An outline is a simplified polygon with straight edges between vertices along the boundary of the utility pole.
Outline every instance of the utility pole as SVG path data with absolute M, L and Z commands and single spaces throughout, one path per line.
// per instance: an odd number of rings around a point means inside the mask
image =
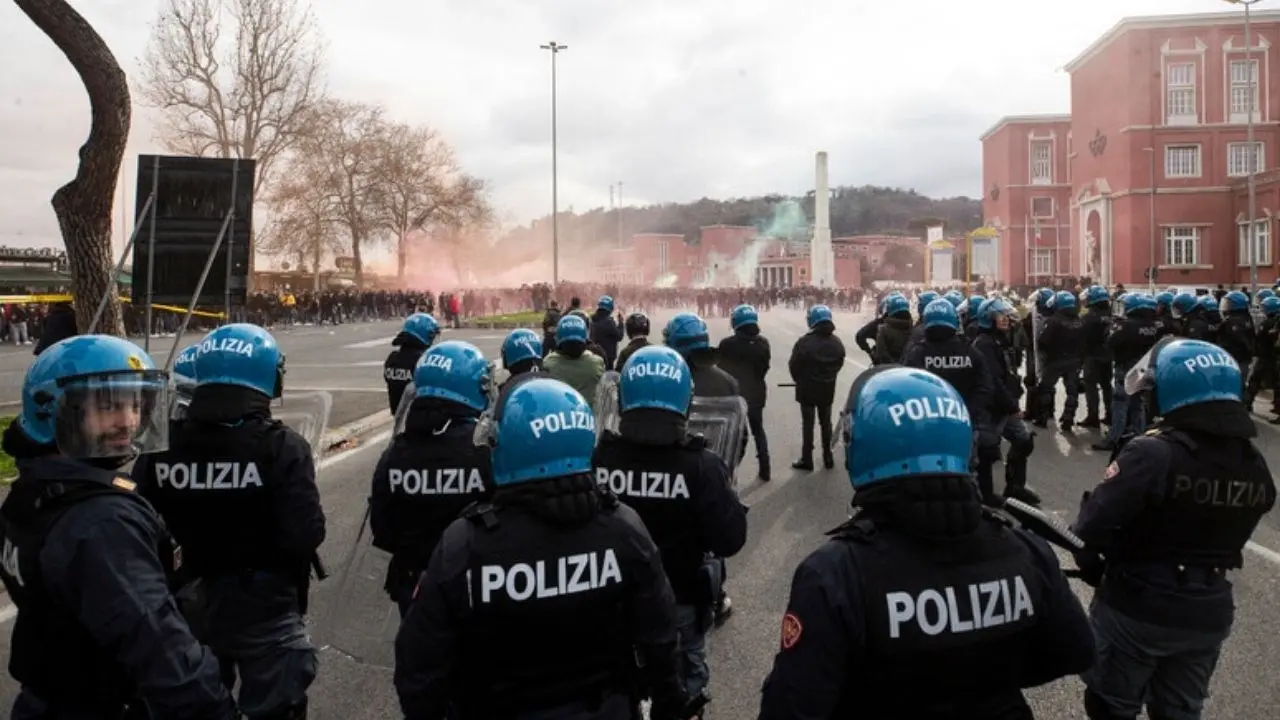
M 1248 223 L 1246 235 L 1247 239 L 1250 273 L 1250 296 L 1255 297 L 1258 289 L 1258 254 L 1256 226 L 1256 174 L 1261 157 L 1255 142 L 1254 114 L 1257 108 L 1258 96 L 1260 89 L 1260 68 L 1255 67 L 1252 52 L 1251 7 L 1262 0 L 1225 0 L 1231 4 L 1244 6 L 1244 34 L 1246 70 L 1249 86 L 1249 96 L 1247 117 L 1246 144 L 1248 151 L 1247 186 L 1248 198 Z
M 623 247 L 623 227 L 622 214 L 623 210 L 622 193 L 623 182 L 618 180 L 617 185 L 617 243 L 618 247 Z
M 558 267 L 558 185 L 557 108 L 557 56 L 559 52 L 566 50 L 568 46 L 559 44 L 553 40 L 549 44 L 541 45 L 541 49 L 550 51 L 551 57 L 551 138 L 552 160 L 552 199 L 553 211 L 552 215 L 553 247 L 553 287 L 558 285 L 559 278 Z

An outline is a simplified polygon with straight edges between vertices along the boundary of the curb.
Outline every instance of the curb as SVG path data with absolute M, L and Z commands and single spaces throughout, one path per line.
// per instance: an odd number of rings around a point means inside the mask
M 386 410 L 382 410 L 326 432 L 323 438 L 323 452 L 327 453 L 335 447 L 355 438 L 381 428 L 390 424 L 394 419 L 390 412 Z

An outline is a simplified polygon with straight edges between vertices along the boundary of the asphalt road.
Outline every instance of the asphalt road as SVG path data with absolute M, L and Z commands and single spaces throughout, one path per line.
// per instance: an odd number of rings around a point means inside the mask
M 749 543 L 730 563 L 729 590 L 735 601 L 736 615 L 710 639 L 714 700 L 707 717 L 728 720 L 755 717 L 760 686 L 778 646 L 779 624 L 793 570 L 807 553 L 824 541 L 823 532 L 844 520 L 851 491 L 840 470 L 798 474 L 788 467 L 798 452 L 798 412 L 787 389 L 774 389 L 765 417 L 774 451 L 774 480 L 767 484 L 743 479 L 742 498 L 751 507 Z M 1249 720 L 1273 717 L 1280 700 L 1280 687 L 1272 679 L 1280 651 L 1280 605 L 1274 602 L 1280 585 L 1280 524 L 1274 512 L 1257 531 L 1243 570 L 1236 574 L 1238 620 L 1215 677 L 1206 717 Z M 374 361 L 380 361 L 395 326 L 374 323 L 329 329 L 302 328 L 280 337 L 290 359 L 289 385 L 296 388 L 322 387 L 354 397 L 375 396 L 382 383 Z M 389 434 L 384 429 L 369 437 L 363 446 L 324 459 L 319 480 L 329 521 L 328 539 L 321 554 L 336 574 L 358 531 L 373 465 Z M 328 720 L 367 720 L 400 717 L 387 670 L 363 664 L 331 649 L 324 649 L 320 677 L 312 688 L 311 716 Z M 1071 519 L 1081 493 L 1100 481 L 1106 458 L 1088 449 L 1096 435 L 1081 431 L 1070 437 L 1052 429 L 1041 432 L 1032 461 L 1032 484 L 1045 497 L 1045 506 Z M 793 342 L 805 329 L 800 311 L 775 310 L 762 316 L 763 330 L 773 343 L 776 360 L 770 382 L 788 382 L 785 359 Z M 1083 718 L 1080 683 L 1072 677 L 1029 692 L 1038 716 L 1046 718 Z M 841 380 L 842 395 L 866 361 L 851 343 L 852 334 L 861 317 L 837 314 L 839 333 L 850 349 L 848 367 Z M 1274 467 L 1280 467 L 1280 430 L 1261 422 L 1259 444 Z M 313 594 L 313 617 L 323 617 L 339 592 L 336 579 L 318 585 Z M 501 332 L 456 331 L 450 337 L 469 338 L 489 355 L 496 358 Z M 373 601 L 353 610 L 373 625 L 387 618 L 388 604 Z M 0 708 L 10 702 L 17 689 L 7 675 L 0 679 Z M 727 320 L 712 320 L 713 336 L 728 334 Z M 743 464 L 744 478 L 754 475 L 754 461 L 750 458 Z M 10 359 L 0 354 L 0 379 L 8 369 Z M 0 607 L 0 620 L 8 622 L 14 611 Z M 0 648 L 0 663 L 7 664 L 7 646 Z M 1089 589 L 1079 586 L 1080 597 L 1087 602 Z

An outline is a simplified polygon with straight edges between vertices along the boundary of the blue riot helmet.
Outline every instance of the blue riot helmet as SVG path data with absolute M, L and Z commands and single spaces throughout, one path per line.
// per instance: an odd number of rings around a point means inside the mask
M 46 348 L 28 368 L 22 388 L 22 407 L 17 423 L 25 435 L 36 444 L 56 446 L 61 454 L 76 459 L 120 458 L 126 461 L 138 454 L 158 452 L 167 450 L 169 422 L 168 374 L 156 368 L 148 354 L 136 345 L 124 339 L 103 335 L 82 335 L 65 339 Z
M 1235 312 L 1247 312 L 1250 307 L 1250 302 L 1248 296 L 1239 290 L 1235 290 L 1225 294 L 1220 302 L 1219 308 L 1222 315 L 1224 315 Z
M 429 347 L 434 342 L 440 331 L 439 324 L 431 314 L 420 312 L 412 314 L 405 320 L 401 329 L 401 333 L 412 337 L 418 340 L 424 345 Z
M 543 350 L 542 340 L 538 333 L 526 328 L 520 328 L 510 332 L 504 340 L 500 352 L 504 367 L 508 369 L 517 364 L 524 361 L 541 359 Z
M 886 317 L 901 313 L 910 313 L 910 304 L 906 297 L 898 295 L 886 297 L 883 302 L 882 315 Z
M 1155 299 L 1157 304 L 1157 308 L 1171 313 L 1172 308 L 1172 304 L 1175 297 L 1174 293 L 1166 291 L 1156 294 Z
M 696 351 L 711 348 L 707 326 L 700 317 L 692 313 L 679 313 L 668 322 L 663 331 L 664 343 L 683 355 Z
M 557 324 L 555 332 L 555 341 L 558 346 L 565 343 L 578 342 L 585 344 L 588 340 L 588 322 L 579 315 L 571 313 L 561 317 Z
M 809 308 L 806 315 L 807 326 L 811 330 L 821 323 L 826 322 L 833 322 L 833 315 L 829 306 L 822 304 L 817 304 Z
M 1254 301 L 1260 304 L 1267 298 L 1276 296 L 1276 292 L 1269 288 L 1260 288 L 1254 296 Z
M 605 311 L 607 313 L 613 313 L 615 306 L 614 299 L 608 295 L 603 295 L 598 300 L 596 309 Z
M 176 357 L 173 367 L 173 375 L 190 381 L 194 381 L 196 377 L 195 366 L 196 355 L 198 350 L 199 343 L 187 346 Z
M 1054 295 L 1051 307 L 1055 310 L 1070 310 L 1077 308 L 1077 298 L 1071 291 L 1059 291 Z
M 746 304 L 742 304 L 735 307 L 731 312 L 730 319 L 731 329 L 736 331 L 740 328 L 752 325 L 758 326 L 759 319 L 757 310 L 753 306 Z
M 927 291 L 918 295 L 916 308 L 917 314 L 923 316 L 924 310 L 930 303 L 939 298 L 939 294 L 932 291 Z
M 1207 294 L 1198 298 L 1197 305 L 1206 312 L 1215 312 L 1219 311 L 1219 304 L 1212 295 Z
M 173 382 L 173 392 L 170 398 L 172 405 L 170 413 L 172 419 L 176 421 L 184 419 L 186 415 L 186 410 L 194 393 L 197 383 L 195 371 L 195 359 L 198 349 L 198 343 L 189 346 L 179 353 L 175 359 L 171 378 Z
M 1172 315 L 1176 318 L 1189 314 L 1197 308 L 1198 302 L 1197 297 L 1190 293 L 1183 292 L 1176 295 L 1171 304 Z
M 887 365 L 863 373 L 853 382 L 842 421 L 846 435 L 846 465 L 853 488 L 858 489 L 889 480 L 922 475 L 967 475 L 970 471 L 973 431 L 965 401 L 951 385 L 934 374 L 918 369 Z
M 1089 307 L 1110 301 L 1110 296 L 1107 290 L 1100 285 L 1092 285 L 1084 291 L 1084 304 Z
M 991 329 L 996 327 L 997 318 L 1002 315 L 1008 317 L 1012 323 L 1016 315 L 1014 308 L 1004 299 L 997 297 L 983 302 L 978 309 L 976 316 L 976 321 L 980 329 Z
M 413 380 L 416 398 L 434 398 L 454 402 L 477 411 L 484 411 L 489 406 L 492 383 L 492 366 L 480 350 L 470 343 L 451 339 L 427 350 L 419 359 L 414 369 Z
M 504 394 L 495 408 L 491 423 L 478 424 L 478 433 L 487 426 L 489 434 L 482 437 L 492 448 L 493 483 L 500 487 L 589 473 L 596 442 L 595 417 L 583 396 L 565 383 L 546 377 L 534 376 Z
M 683 357 L 673 349 L 665 346 L 650 345 L 640 348 L 629 357 L 620 372 L 619 387 L 619 412 L 625 412 L 638 409 L 656 409 L 686 415 L 693 397 L 693 383 L 689 368 Z
M 1261 308 L 1266 316 L 1270 317 L 1274 317 L 1280 313 L 1280 297 L 1272 296 L 1264 299 L 1261 304 Z
M 1157 413 L 1162 416 L 1180 408 L 1201 403 L 1217 401 L 1241 401 L 1242 384 L 1240 367 L 1230 354 L 1213 344 L 1207 342 L 1167 336 L 1150 349 L 1127 374 L 1124 385 L 1126 393 L 1132 396 L 1150 389 Z
M 1035 306 L 1040 310 L 1048 309 L 1051 306 L 1056 294 L 1049 288 L 1041 288 L 1035 291 L 1034 298 Z
M 976 319 L 979 310 L 982 305 L 987 299 L 979 295 L 973 295 L 967 299 L 966 303 L 965 312 L 967 317 Z
M 963 294 L 958 291 L 953 290 L 946 293 L 943 297 L 945 299 L 955 307 L 958 311 L 965 302 Z
M 925 309 L 921 319 L 926 329 L 936 327 L 948 327 L 954 330 L 958 330 L 960 326 L 959 315 L 955 307 L 947 299 L 943 298 L 930 303 Z
M 1124 313 L 1127 317 L 1137 312 L 1146 311 L 1153 313 L 1157 310 L 1157 303 L 1154 297 L 1147 293 L 1133 292 L 1135 293 L 1126 293 L 1127 297 L 1123 304 L 1124 306 Z
M 212 331 L 199 343 L 195 363 L 198 386 L 215 385 L 229 385 L 247 388 L 273 398 L 279 398 L 283 392 L 284 358 L 273 336 L 261 326 L 245 323 L 237 323 L 222 326 Z

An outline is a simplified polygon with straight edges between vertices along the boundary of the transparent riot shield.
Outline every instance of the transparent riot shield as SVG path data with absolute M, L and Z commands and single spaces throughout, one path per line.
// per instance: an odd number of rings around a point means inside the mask
M 317 639 L 323 649 L 330 649 L 360 664 L 387 669 L 394 669 L 394 640 L 399 628 L 400 618 L 398 609 L 384 590 L 392 554 L 373 546 L 370 522 L 370 511 L 367 507 L 359 532 L 336 577 L 336 592 L 316 627 Z
M 186 418 L 187 410 L 193 396 L 196 384 L 194 379 L 174 374 L 173 379 L 173 391 L 171 395 L 170 420 L 179 421 Z
M 397 407 L 394 419 L 393 430 L 393 437 L 402 434 L 405 430 L 407 423 L 410 410 L 415 399 L 416 391 L 416 387 L 411 381 L 405 387 Z
M 323 391 L 315 391 L 292 393 L 286 392 L 283 397 L 281 406 L 273 410 L 273 417 L 300 434 L 308 443 L 312 450 L 313 457 L 318 458 L 326 450 L 324 437 L 328 427 L 333 401 L 330 393 Z
M 747 404 L 741 396 L 721 397 L 694 397 L 689 413 L 687 428 L 691 434 L 701 434 L 705 439 L 709 449 L 716 453 L 731 468 L 736 469 L 744 453 L 747 427 Z
M 1039 338 L 1044 326 L 1044 317 L 1034 305 L 1031 307 L 1032 319 L 1031 323 L 1032 333 L 1031 339 L 1033 351 L 1034 369 L 1035 376 L 1038 382 L 1044 359 L 1040 353 L 1039 342 Z
M 595 400 L 597 437 L 606 430 L 616 433 L 619 432 L 620 418 L 620 401 L 619 390 L 620 374 L 615 371 L 607 371 L 600 379 Z

